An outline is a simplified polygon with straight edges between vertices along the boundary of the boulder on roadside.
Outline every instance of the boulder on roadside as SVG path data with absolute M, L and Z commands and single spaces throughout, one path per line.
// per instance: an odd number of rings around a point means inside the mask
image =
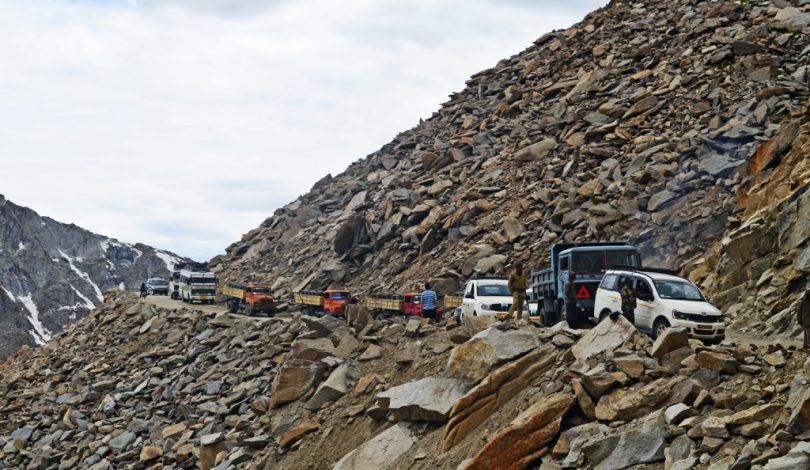
M 292 343 L 292 349 L 290 355 L 290 359 L 301 359 L 311 361 L 317 361 L 330 356 L 334 356 L 336 352 L 333 344 L 331 340 L 327 338 L 317 338 L 315 339 L 298 339 Z
M 621 315 L 614 321 L 609 320 L 602 321 L 595 327 L 590 330 L 575 344 L 571 350 L 575 358 L 583 361 L 601 354 L 611 352 L 633 338 L 637 333 L 635 327 L 626 319 Z
M 528 330 L 515 330 L 501 331 L 493 326 L 473 336 L 468 342 L 456 347 L 452 352 L 448 361 L 447 372 L 448 377 L 461 379 L 476 382 L 485 377 L 494 367 L 527 353 L 541 345 L 537 335 Z
M 498 468 L 524 468 L 546 452 L 546 448 L 559 434 L 562 419 L 571 407 L 575 400 L 571 394 L 559 393 L 538 401 L 524 411 L 507 426 L 490 439 L 468 464 L 464 466 L 464 470 L 490 470 Z
M 654 341 L 652 348 L 651 355 L 657 359 L 661 359 L 665 354 L 678 349 L 689 346 L 689 339 L 688 332 L 685 328 L 679 327 L 669 327 Z
M 643 386 L 625 389 L 618 389 L 602 397 L 598 402 L 596 408 L 596 417 L 601 420 L 608 421 L 626 421 L 635 419 L 646 415 L 657 409 L 669 400 L 671 396 L 687 378 L 682 376 L 677 376 L 669 379 L 660 379 Z
M 657 462 L 664 460 L 664 451 L 667 445 L 667 430 L 662 413 L 657 413 L 646 418 L 640 423 L 634 423 L 605 437 L 593 440 L 583 447 L 583 451 L 588 460 L 595 470 L 609 470 L 625 468 L 640 464 Z
M 362 375 L 362 371 L 352 362 L 348 362 L 335 369 L 324 382 L 319 385 L 315 392 L 305 405 L 305 408 L 309 410 L 318 410 L 328 403 L 336 400 L 345 395 Z
M 417 440 L 411 431 L 404 424 L 399 423 L 394 425 L 345 455 L 333 465 L 332 470 L 366 470 L 370 469 L 381 470 L 392 468 L 395 461 L 413 447 Z
M 390 411 L 395 421 L 445 421 L 454 403 L 471 388 L 469 382 L 457 379 L 428 377 L 391 388 L 377 395 L 376 402 L 381 409 Z
M 327 370 L 326 364 L 320 361 L 311 361 L 300 359 L 288 359 L 281 366 L 274 379 L 272 389 L 270 407 L 276 407 L 293 401 L 303 396 L 311 389 L 318 385 L 323 379 Z

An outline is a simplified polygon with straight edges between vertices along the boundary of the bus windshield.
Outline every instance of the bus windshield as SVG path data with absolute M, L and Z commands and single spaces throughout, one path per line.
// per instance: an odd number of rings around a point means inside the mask
M 216 285 L 216 279 L 214 278 L 192 277 L 188 278 L 187 282 L 188 284 L 199 285 Z

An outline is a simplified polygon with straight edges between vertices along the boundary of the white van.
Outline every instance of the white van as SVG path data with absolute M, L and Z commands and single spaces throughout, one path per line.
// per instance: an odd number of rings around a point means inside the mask
M 712 342 L 721 342 L 725 337 L 725 327 L 723 313 L 708 302 L 696 285 L 670 271 L 648 268 L 607 270 L 595 296 L 595 311 L 600 321 L 613 312 L 621 312 L 621 302 L 620 289 L 629 278 L 633 283 L 637 299 L 637 306 L 635 310 L 635 325 L 637 329 L 648 333 L 655 339 L 669 326 L 685 327 L 691 337 Z
M 513 298 L 508 286 L 508 279 L 500 277 L 481 277 L 468 280 L 464 293 L 464 297 L 462 303 L 462 315 L 467 316 L 488 316 L 500 318 L 506 315 L 513 302 Z

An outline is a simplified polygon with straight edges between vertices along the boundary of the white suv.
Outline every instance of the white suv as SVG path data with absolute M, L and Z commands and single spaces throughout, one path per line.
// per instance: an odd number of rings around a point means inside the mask
M 595 311 L 600 321 L 613 312 L 621 312 L 621 301 L 620 290 L 627 278 L 632 279 L 637 298 L 637 306 L 635 310 L 635 325 L 639 330 L 647 332 L 655 339 L 669 326 L 685 327 L 691 337 L 707 341 L 720 342 L 725 338 L 725 326 L 722 312 L 708 302 L 695 284 L 669 271 L 649 268 L 607 270 L 595 296 Z
M 500 318 L 506 315 L 513 302 L 513 298 L 508 286 L 508 280 L 505 278 L 499 278 L 490 277 L 484 278 L 471 279 L 467 283 L 461 308 L 463 316 L 492 316 Z

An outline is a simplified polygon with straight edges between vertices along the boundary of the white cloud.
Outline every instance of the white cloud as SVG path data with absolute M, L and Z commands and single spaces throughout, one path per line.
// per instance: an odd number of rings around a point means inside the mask
M 451 92 L 460 90 L 468 76 L 522 50 L 547 30 L 568 26 L 605 1 L 448 1 L 310 0 L 261 2 L 249 0 L 170 0 L 0 2 L 0 164 L 0 190 L 11 200 L 63 221 L 130 242 L 140 241 L 203 260 L 218 253 L 281 206 L 304 192 L 327 172 L 339 173 L 351 162 L 370 153 L 436 110 Z

